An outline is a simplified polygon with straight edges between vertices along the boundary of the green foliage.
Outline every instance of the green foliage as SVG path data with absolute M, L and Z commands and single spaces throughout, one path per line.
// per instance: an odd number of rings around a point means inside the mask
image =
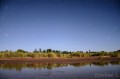
M 47 53 L 53 52 L 52 51 L 52 49 L 47 49 Z
M 23 49 L 19 49 L 15 52 L 20 52 L 25 53 L 27 51 L 21 50 Z
M 109 54 L 106 52 L 102 51 L 98 54 L 101 56 L 107 56 Z
M 81 57 L 82 55 L 82 53 L 76 52 L 77 53 L 72 53 L 71 56 L 76 57 Z
M 57 57 L 55 53 L 48 53 L 48 57 L 55 58 L 53 57 Z
M 77 53 L 72 53 L 71 56 L 74 57 L 89 57 L 91 55 L 89 53 L 85 53 L 75 52 Z
M 10 50 L 9 52 L 9 50 L 1 51 L 0 54 L 0 58 L 3 58 L 7 57 L 5 58 L 18 57 L 28 57 L 37 58 L 46 57 L 55 58 L 56 57 L 65 58 L 80 57 L 85 57 L 96 56 L 100 57 L 100 59 L 104 56 L 119 57 L 120 57 L 120 51 L 118 50 L 119 51 L 109 52 L 103 52 L 105 51 L 97 52 L 90 52 L 88 53 L 79 51 L 75 52 L 71 52 L 70 50 L 70 52 L 66 51 L 61 51 L 49 49 L 41 51 L 41 50 L 40 48 L 38 52 L 36 48 L 34 51 L 35 52 L 29 52 L 29 53 L 21 49 L 18 49 L 18 50 L 14 52 Z
M 119 57 L 119 54 L 114 52 L 109 54 L 111 57 Z
M 91 56 L 108 56 L 108 53 L 106 52 L 100 51 L 102 52 L 96 52 L 91 54 Z
M 63 57 L 63 54 L 59 53 L 56 53 L 56 56 L 59 57 Z
M 71 54 L 63 54 L 63 56 L 61 57 L 66 58 L 72 58 Z

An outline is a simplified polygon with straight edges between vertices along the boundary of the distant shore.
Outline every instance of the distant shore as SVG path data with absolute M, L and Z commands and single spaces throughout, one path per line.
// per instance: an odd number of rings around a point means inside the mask
M 89 62 L 120 62 L 120 57 L 83 57 L 69 58 L 32 58 L 29 57 L 25 58 L 0 58 L 0 63 L 74 63 Z

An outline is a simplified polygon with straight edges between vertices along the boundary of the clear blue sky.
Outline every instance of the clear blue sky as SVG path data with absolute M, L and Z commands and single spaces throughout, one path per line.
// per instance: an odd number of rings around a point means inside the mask
M 89 51 L 87 50 L 96 51 L 103 51 L 101 50 L 108 51 L 112 51 L 120 49 L 120 1 L 118 0 L 0 0 L 0 50 L 12 50 L 23 49 L 28 51 L 32 51 L 36 48 L 37 49 L 42 48 L 40 49 L 45 49 L 49 48 L 58 50 L 77 51 Z

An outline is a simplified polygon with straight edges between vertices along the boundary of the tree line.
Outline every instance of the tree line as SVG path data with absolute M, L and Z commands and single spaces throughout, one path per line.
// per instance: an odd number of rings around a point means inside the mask
M 81 57 L 94 57 L 95 56 L 100 57 L 104 56 L 115 57 L 120 57 L 120 50 L 114 51 L 112 52 L 98 51 L 97 52 L 91 51 L 90 50 L 85 52 L 81 51 L 67 51 L 53 50 L 51 49 L 41 50 L 41 48 L 37 50 L 36 48 L 33 52 L 29 52 L 22 49 L 19 49 L 15 51 L 8 50 L 2 51 L 0 51 L 0 58 L 4 58 L 7 57 L 5 58 L 20 57 L 29 57 L 36 58 L 47 57 L 56 58 L 54 57 L 66 58 Z

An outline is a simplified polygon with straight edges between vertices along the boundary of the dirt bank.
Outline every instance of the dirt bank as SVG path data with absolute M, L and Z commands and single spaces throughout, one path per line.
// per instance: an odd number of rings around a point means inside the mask
M 0 63 L 74 63 L 89 62 L 115 62 L 118 61 L 116 62 L 120 61 L 120 58 L 114 57 L 101 57 L 103 58 L 97 57 L 92 57 L 82 58 L 78 57 L 80 58 L 0 58 Z

